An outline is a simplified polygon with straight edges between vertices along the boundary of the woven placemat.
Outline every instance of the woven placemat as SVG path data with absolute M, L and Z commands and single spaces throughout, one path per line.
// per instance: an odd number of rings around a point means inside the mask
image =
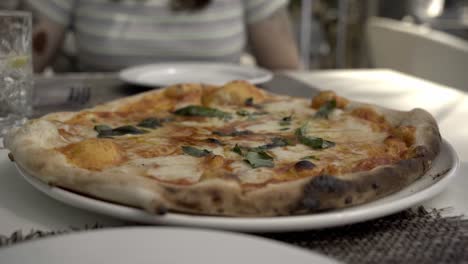
M 416 210 L 409 210 L 383 218 L 362 223 L 336 228 L 311 231 L 294 232 L 271 234 L 256 234 L 263 237 L 270 238 L 317 251 L 346 263 L 457 263 L 468 263 L 468 220 L 460 217 L 442 217 L 440 209 L 428 211 L 421 207 Z M 10 235 L 0 235 L 0 247 L 34 239 L 84 230 L 104 228 L 97 223 L 96 225 L 57 231 L 43 231 L 33 230 L 25 234 L 20 230 Z
M 264 236 L 309 249 L 315 250 L 329 256 L 333 257 L 346 263 L 428 263 L 468 263 L 468 219 L 464 219 L 460 216 L 456 217 L 441 217 L 441 210 L 434 210 L 428 211 L 422 207 L 415 210 L 409 210 L 383 218 L 371 221 L 337 228 L 314 231 L 274 234 L 265 234 Z

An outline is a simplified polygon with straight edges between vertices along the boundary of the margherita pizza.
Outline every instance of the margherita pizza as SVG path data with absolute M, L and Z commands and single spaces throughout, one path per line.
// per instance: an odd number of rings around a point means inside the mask
M 237 216 L 273 216 L 301 214 L 346 207 L 371 201 L 397 191 L 416 180 L 426 172 L 439 152 L 441 140 L 436 122 L 430 114 L 420 109 L 404 112 L 350 101 L 330 91 L 324 91 L 311 99 L 297 98 L 269 93 L 243 81 L 235 81 L 220 87 L 195 84 L 181 84 L 132 96 L 78 112 L 53 113 L 29 122 L 22 127 L 11 131 L 4 141 L 16 163 L 29 173 L 49 184 L 108 201 L 141 208 L 153 213 L 178 212 L 212 215 Z

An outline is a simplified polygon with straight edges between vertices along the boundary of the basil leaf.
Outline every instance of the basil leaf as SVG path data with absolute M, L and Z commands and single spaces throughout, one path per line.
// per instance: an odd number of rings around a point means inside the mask
M 179 109 L 174 112 L 174 114 L 184 116 L 197 116 L 207 117 L 228 118 L 232 118 L 231 114 L 212 108 L 201 106 L 196 105 L 193 105 L 185 107 Z
M 201 150 L 197 148 L 189 146 L 182 146 L 182 149 L 184 153 L 195 157 L 203 157 L 212 154 L 212 152 L 208 150 L 205 149 Z
M 224 145 L 222 142 L 217 139 L 213 138 L 208 138 L 207 137 L 206 142 L 216 144 L 222 146 Z
M 98 125 L 93 128 L 98 132 L 98 137 L 101 138 L 117 136 L 120 136 L 128 134 L 143 134 L 148 132 L 146 130 L 142 130 L 130 125 L 118 127 L 113 129 L 110 127 L 106 125 Z
M 315 117 L 320 118 L 328 118 L 328 116 L 336 107 L 336 100 L 330 100 L 320 107 L 316 113 L 315 112 Z
M 153 128 L 161 127 L 162 125 L 162 121 L 160 119 L 152 117 L 142 120 L 139 124 L 138 122 L 137 126 L 141 127 L 150 128 L 155 129 Z
M 296 129 L 295 134 L 295 135 L 299 137 L 300 136 L 304 136 L 306 134 L 307 130 L 307 123 L 305 123 L 305 124 L 300 127 L 301 128 Z
M 235 113 L 238 115 L 241 116 L 249 116 L 250 114 L 251 113 L 247 111 L 242 109 L 243 110 L 239 110 Z
M 295 135 L 296 135 L 299 142 L 314 149 L 324 149 L 329 148 L 335 146 L 335 143 L 330 141 L 325 140 L 321 138 L 315 137 L 311 137 L 305 136 L 307 131 L 307 123 L 304 124 L 304 125 L 297 129 L 296 128 Z
M 335 146 L 335 143 L 330 141 L 325 140 L 321 138 L 316 137 L 312 137 L 300 136 L 298 138 L 299 142 L 314 149 L 324 149 L 329 148 Z
M 286 127 L 279 129 L 279 131 L 284 131 L 290 129 L 290 127 Z
M 245 157 L 245 161 L 251 165 L 251 167 L 255 168 L 262 167 L 274 167 L 274 165 L 273 158 L 263 151 L 259 151 L 261 152 L 248 152 Z
M 250 151 L 252 151 L 256 152 L 274 148 L 276 147 L 280 147 L 285 146 L 292 145 L 292 141 L 291 143 L 288 139 L 279 137 L 274 137 L 276 138 L 273 138 L 271 143 L 264 145 L 259 146 L 254 148 L 251 148 Z
M 240 146 L 236 144 L 234 148 L 231 150 L 234 152 L 242 156 L 243 156 L 243 152 Z
M 237 115 L 242 116 L 246 116 L 250 118 L 254 118 L 254 116 L 259 115 L 265 115 L 269 113 L 265 111 L 250 112 L 246 110 L 242 109 L 236 112 Z
M 213 131 L 212 133 L 219 136 L 231 136 L 231 137 L 247 135 L 253 134 L 253 132 L 249 130 L 245 130 L 239 131 L 235 130 L 229 133 L 227 133 L 220 131 Z
M 99 133 L 103 132 L 104 131 L 112 130 L 113 129 L 109 126 L 105 125 L 96 125 L 94 128 L 94 130 L 98 132 Z
M 127 126 L 123 126 L 115 128 L 112 131 L 116 133 L 121 133 L 122 135 L 129 134 L 142 134 L 147 133 L 147 131 L 140 129 L 139 129 L 135 127 L 130 125 L 125 125 Z

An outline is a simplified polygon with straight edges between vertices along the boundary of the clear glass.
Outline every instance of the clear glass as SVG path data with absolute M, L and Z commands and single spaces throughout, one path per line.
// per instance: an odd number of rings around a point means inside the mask
M 32 36 L 31 14 L 27 12 L 11 11 L 0 11 L 0 138 L 12 127 L 23 124 L 28 116 L 32 114 L 32 100 L 33 78 L 31 47 L 31 34 Z

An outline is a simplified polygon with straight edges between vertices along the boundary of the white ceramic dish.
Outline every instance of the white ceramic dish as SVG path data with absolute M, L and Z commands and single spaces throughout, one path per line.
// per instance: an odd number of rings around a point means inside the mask
M 0 250 L 0 263 L 18 264 L 31 263 L 37 263 L 60 264 L 64 263 L 73 264 L 83 263 L 92 264 L 100 264 L 104 263 L 123 264 L 133 263 L 137 264 L 150 263 L 194 263 L 217 264 L 262 263 L 276 264 L 291 263 L 303 263 L 332 264 L 338 262 L 317 253 L 272 240 L 249 235 L 207 230 L 198 230 L 185 228 L 151 227 L 143 228 L 122 228 L 108 229 L 90 232 L 81 232 L 67 235 L 63 235 L 22 243 Z
M 234 64 L 210 63 L 204 62 L 179 62 L 177 63 L 164 63 L 141 65 L 128 68 L 121 71 L 119 75 L 120 79 L 128 83 L 145 86 L 165 86 L 180 83 L 203 83 L 208 84 L 221 85 L 233 80 L 246 80 L 253 84 L 257 84 L 265 82 L 272 78 L 272 73 L 264 69 L 252 67 L 248 67 Z
M 56 199 L 72 206 L 123 219 L 142 223 L 155 224 L 190 226 L 250 232 L 270 232 L 289 231 L 309 229 L 317 229 L 345 225 L 377 218 L 395 213 L 419 204 L 441 192 L 452 180 L 459 165 L 459 161 L 456 153 L 450 144 L 444 141 L 440 152 L 429 171 L 417 181 L 398 192 L 370 203 L 343 209 L 307 215 L 280 217 L 247 218 L 204 216 L 174 213 L 170 213 L 160 216 L 150 214 L 142 210 L 96 199 L 81 195 L 59 188 L 50 186 L 28 174 L 18 166 L 19 170 L 26 180 L 39 190 Z

